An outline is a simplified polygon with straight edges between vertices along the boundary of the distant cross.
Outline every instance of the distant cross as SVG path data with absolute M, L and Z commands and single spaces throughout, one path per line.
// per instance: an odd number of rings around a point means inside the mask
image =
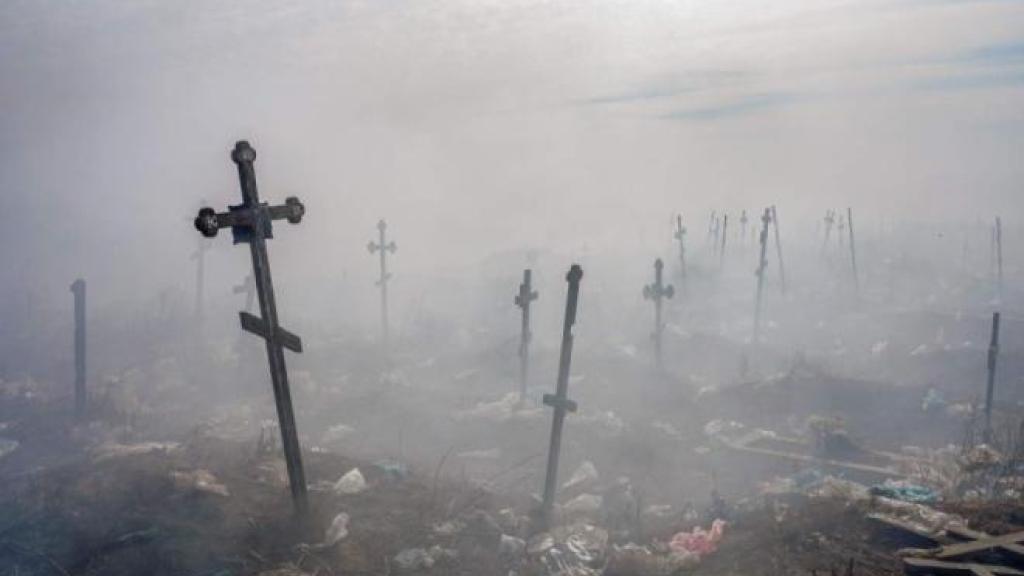
M 199 237 L 196 250 L 191 255 L 191 259 L 196 261 L 197 267 L 196 271 L 194 312 L 197 322 L 201 323 L 204 317 L 205 267 L 205 255 L 211 248 L 211 243 L 208 238 Z
M 747 242 L 747 225 L 749 221 L 745 208 L 741 213 L 740 221 L 741 227 L 741 243 L 744 247 Z
M 843 215 L 840 215 L 838 220 L 837 227 L 837 241 L 840 248 L 842 248 L 844 242 L 843 233 L 846 226 Z
M 768 227 L 771 221 L 770 208 L 766 208 L 761 218 L 762 226 L 759 239 L 760 243 L 760 254 L 758 267 L 756 270 L 757 284 L 752 342 L 756 344 L 760 336 L 760 326 L 763 288 L 765 274 L 767 267 L 767 261 L 766 254 L 768 234 Z
M 582 267 L 573 263 L 567 275 L 568 287 L 556 393 L 543 395 L 543 403 L 554 408 L 541 514 L 545 528 L 550 521 L 557 484 L 557 479 L 562 431 L 566 412 L 576 412 L 577 404 L 568 398 L 567 392 L 574 336 L 573 332 L 576 316 L 580 282 L 583 275 Z
M 245 294 L 245 311 L 250 312 L 254 303 L 256 287 L 254 278 L 252 274 L 248 274 L 245 278 L 242 283 L 233 287 L 233 294 Z
M 521 308 L 521 333 L 519 350 L 520 366 L 520 403 L 525 402 L 528 380 L 529 356 L 529 343 L 532 337 L 530 329 L 530 314 L 531 302 L 538 298 L 538 293 L 531 288 L 532 271 L 526 268 L 523 272 L 523 280 L 519 287 L 519 292 L 514 299 L 515 305 Z
M 75 400 L 75 414 L 80 418 L 84 416 L 87 404 L 86 369 L 86 282 L 80 278 L 74 281 L 70 288 L 74 298 L 74 320 L 75 324 L 74 335 L 75 369 L 75 382 L 74 386 Z
M 783 261 L 779 227 L 776 208 L 773 204 L 771 207 L 771 218 L 774 231 L 775 243 L 777 250 L 777 254 L 780 276 L 780 282 L 782 293 L 785 294 L 787 285 L 784 265 Z
M 674 234 L 675 239 L 678 241 L 679 247 L 680 271 L 680 275 L 685 282 L 686 274 L 686 261 L 685 238 L 687 230 L 682 224 L 681 215 L 677 215 L 676 224 L 676 230 Z
M 380 277 L 376 284 L 380 287 L 381 303 L 381 319 L 382 343 L 385 349 L 387 349 L 389 338 L 388 311 L 387 284 L 392 276 L 387 272 L 386 253 L 394 254 L 397 249 L 395 242 L 386 242 L 386 232 L 387 224 L 382 218 L 377 225 L 379 233 L 379 243 L 370 242 L 367 246 L 368 250 L 371 254 L 379 253 L 380 271 Z
M 827 246 L 832 228 L 835 222 L 835 214 L 833 210 L 828 210 L 824 218 L 825 228 L 824 233 L 824 237 L 821 250 L 824 255 Z
M 990 345 L 988 349 L 987 368 L 987 379 L 985 413 L 985 424 L 984 437 L 986 443 L 991 441 L 992 428 L 991 423 L 991 418 L 995 389 L 995 383 L 997 363 L 999 348 L 1000 316 L 1000 312 L 994 312 L 992 318 Z
M 654 283 L 649 285 L 645 285 L 643 289 L 643 296 L 645 300 L 653 300 L 655 307 L 655 325 L 652 337 L 654 341 L 654 348 L 656 365 L 659 370 L 663 368 L 662 357 L 662 338 L 664 329 L 664 325 L 662 321 L 662 300 L 666 298 L 671 299 L 674 294 L 674 289 L 672 285 L 665 285 L 663 282 L 663 261 L 659 258 L 654 262 L 655 276 Z
M 724 260 L 726 248 L 727 231 L 728 221 L 728 215 L 724 214 L 722 220 L 721 238 L 720 243 L 719 260 L 720 270 L 724 265 Z
M 715 230 L 716 222 L 716 211 L 713 210 L 711 213 L 708 228 L 708 232 L 707 239 L 709 242 L 713 242 Z
M 851 264 L 855 298 L 859 300 L 859 279 L 856 255 L 856 249 L 854 231 L 854 227 L 852 215 L 852 209 L 848 207 L 847 212 L 847 222 L 849 233 L 849 243 L 851 259 Z
M 238 169 L 243 204 L 229 207 L 227 212 L 218 213 L 210 208 L 202 208 L 194 222 L 196 228 L 207 238 L 215 237 L 221 228 L 231 228 L 235 243 L 248 243 L 250 247 L 254 280 L 260 308 L 260 318 L 244 311 L 240 313 L 242 329 L 262 337 L 265 341 L 292 497 L 296 512 L 303 517 L 308 511 L 307 489 L 284 356 L 285 348 L 297 353 L 303 351 L 300 338 L 280 327 L 265 240 L 272 239 L 272 221 L 284 219 L 293 224 L 299 223 L 305 212 L 303 204 L 295 197 L 288 197 L 283 205 L 271 206 L 259 200 L 254 169 L 255 151 L 246 141 L 238 141 L 231 156 Z

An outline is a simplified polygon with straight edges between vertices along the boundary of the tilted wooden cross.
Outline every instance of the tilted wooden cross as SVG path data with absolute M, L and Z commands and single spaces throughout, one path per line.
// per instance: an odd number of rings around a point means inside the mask
M 679 247 L 680 271 L 681 278 L 685 281 L 686 275 L 686 261 L 685 238 L 687 230 L 682 223 L 681 214 L 677 215 L 676 224 L 676 229 L 674 235 L 675 239 L 678 241 Z
M 575 325 L 580 282 L 584 272 L 578 264 L 573 264 L 567 275 L 568 288 L 562 338 L 558 376 L 555 394 L 544 394 L 543 403 L 553 408 L 553 416 L 541 513 L 544 526 L 549 524 L 555 497 L 562 431 L 566 414 L 577 410 L 577 404 L 568 398 L 567 392 L 574 338 L 573 329 Z
M 655 272 L 655 278 L 652 284 L 643 286 L 643 299 L 653 301 L 655 308 L 655 323 L 652 338 L 654 342 L 654 353 L 656 365 L 659 370 L 663 368 L 662 357 L 662 338 L 664 327 L 662 320 L 662 299 L 671 299 L 674 295 L 674 289 L 672 285 L 664 285 L 663 280 L 663 263 L 660 258 L 655 260 L 654 266 Z
M 74 338 L 75 364 L 75 381 L 74 385 L 75 407 L 76 416 L 80 418 L 84 416 L 87 404 L 86 367 L 86 282 L 80 278 L 74 281 L 70 288 L 74 299 L 74 317 L 75 321 Z
M 259 200 L 254 169 L 255 151 L 246 141 L 238 141 L 231 156 L 238 169 L 242 199 L 242 204 L 229 207 L 227 212 L 216 213 L 212 208 L 202 208 L 194 222 L 195 227 L 207 238 L 215 237 L 221 228 L 231 228 L 235 243 L 249 243 L 255 284 L 260 308 L 260 317 L 240 311 L 242 329 L 262 337 L 265 341 L 293 503 L 297 513 L 303 517 L 308 511 L 308 495 L 284 355 L 285 348 L 297 353 L 303 351 L 300 338 L 280 327 L 265 240 L 272 238 L 272 221 L 284 219 L 293 224 L 299 223 L 305 212 L 303 204 L 295 197 L 288 197 L 283 205 L 271 206 Z
M 531 269 L 524 269 L 523 274 L 523 280 L 519 287 L 519 291 L 514 300 L 515 305 L 521 309 L 521 333 L 519 350 L 520 366 L 520 403 L 525 402 L 528 382 L 529 354 L 529 345 L 532 335 L 530 329 L 530 314 L 531 302 L 538 299 L 538 293 L 532 289 L 532 273 Z
M 381 319 L 382 343 L 386 351 L 389 341 L 388 308 L 387 288 L 387 284 L 391 277 L 387 270 L 386 259 L 386 253 L 394 254 L 397 249 L 397 245 L 393 242 L 386 242 L 386 232 L 387 224 L 382 218 L 377 225 L 379 233 L 379 243 L 370 242 L 367 246 L 368 250 L 371 254 L 379 252 L 380 272 L 380 277 L 376 284 L 380 287 L 381 303 Z
M 755 345 L 759 341 L 763 287 L 765 274 L 767 267 L 767 259 L 766 254 L 768 234 L 768 227 L 771 221 L 770 207 L 765 209 L 761 219 L 762 223 L 762 227 L 759 238 L 760 244 L 760 254 L 758 267 L 755 273 L 757 277 L 757 283 L 753 329 L 752 341 Z

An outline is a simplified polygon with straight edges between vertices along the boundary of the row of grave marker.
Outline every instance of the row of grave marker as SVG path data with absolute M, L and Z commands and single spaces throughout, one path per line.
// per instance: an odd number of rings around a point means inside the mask
M 300 338 L 280 326 L 265 240 L 272 239 L 272 221 L 284 219 L 293 224 L 301 222 L 306 209 L 296 197 L 288 197 L 283 205 L 273 206 L 259 200 L 254 169 L 256 154 L 248 142 L 239 141 L 230 155 L 239 173 L 242 203 L 219 213 L 210 208 L 201 208 L 193 223 L 205 238 L 214 238 L 222 228 L 231 228 L 235 243 L 248 243 L 254 272 L 234 292 L 246 294 L 246 310 L 239 313 L 242 329 L 264 338 L 293 502 L 298 516 L 305 517 L 309 509 L 307 489 L 283 349 L 299 353 L 303 350 Z M 550 519 L 555 497 L 562 431 L 566 414 L 576 411 L 578 405 L 567 396 L 579 292 L 583 269 L 574 263 L 565 277 L 568 285 L 559 364 L 555 394 L 544 394 L 543 403 L 554 409 L 541 512 L 545 525 Z M 80 415 L 86 409 L 86 284 L 79 278 L 72 286 L 75 308 L 75 408 Z M 539 297 L 532 285 L 532 272 L 527 268 L 514 303 L 523 310 L 519 351 L 520 361 L 520 398 L 524 401 L 528 382 L 530 329 L 530 304 Z M 753 343 L 759 339 L 762 292 L 767 261 L 768 226 L 773 222 L 783 289 L 784 278 L 777 212 L 773 206 L 764 210 L 759 240 L 760 248 L 755 306 Z M 654 346 L 657 367 L 662 368 L 662 301 L 674 297 L 674 287 L 664 283 L 662 259 L 656 259 L 654 283 L 644 286 L 644 298 L 653 301 L 655 307 Z M 386 253 L 395 253 L 397 246 L 386 239 L 386 222 L 378 222 L 379 240 L 368 244 L 368 251 L 380 254 L 380 278 L 382 339 L 386 346 L 388 339 L 387 286 L 390 276 L 387 270 Z M 988 354 L 988 377 L 986 391 L 986 436 L 991 431 L 991 411 L 998 353 L 999 312 L 993 315 L 991 342 Z M 679 243 L 679 255 L 683 278 L 686 270 L 685 228 L 679 215 L 675 235 Z M 853 239 L 852 211 L 848 209 L 847 220 L 850 237 L 851 261 L 856 283 L 856 258 Z M 197 283 L 202 284 L 202 256 L 206 248 L 201 244 L 195 255 L 200 261 Z M 723 216 L 721 223 L 721 254 L 724 254 L 727 216 Z M 260 315 L 256 316 L 249 312 L 254 299 L 258 300 Z M 826 215 L 826 243 L 834 213 Z M 740 219 L 744 235 L 747 222 L 745 211 Z M 999 241 L 1001 234 L 998 221 L 993 243 Z

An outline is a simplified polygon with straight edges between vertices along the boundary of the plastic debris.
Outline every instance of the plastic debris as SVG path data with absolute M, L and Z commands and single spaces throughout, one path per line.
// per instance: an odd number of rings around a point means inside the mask
M 525 551 L 526 547 L 526 543 L 523 539 L 512 536 L 506 534 L 502 534 L 499 543 L 499 554 L 506 557 L 513 557 L 522 555 Z
M 922 402 L 921 410 L 925 412 L 932 412 L 946 407 L 947 404 L 943 395 L 943 394 L 934 388 L 929 388 Z
M 3 458 L 16 450 L 19 446 L 19 442 L 10 439 L 0 438 L 0 458 Z
M 539 407 L 532 408 L 524 407 L 520 404 L 518 393 L 510 392 L 500 399 L 491 403 L 482 402 L 470 409 L 460 411 L 455 414 L 456 420 L 470 420 L 477 419 L 498 422 L 503 422 L 511 420 L 525 420 L 538 419 L 543 416 L 543 409 Z
M 927 487 L 918 485 L 902 480 L 896 480 L 888 479 L 882 484 L 872 486 L 870 490 L 870 494 L 876 496 L 881 496 L 907 502 L 929 504 L 936 502 L 939 497 L 935 491 Z
M 567 527 L 560 527 L 549 533 L 537 534 L 527 545 L 527 552 L 533 569 L 528 573 L 542 573 L 548 576 L 596 576 L 602 573 L 601 568 L 605 561 L 609 537 L 607 531 L 589 524 L 575 524 Z
M 348 535 L 348 524 L 350 519 L 347 513 L 342 512 L 336 515 L 331 524 L 325 532 L 324 545 L 326 547 L 332 546 L 338 543 Z
M 404 463 L 394 460 L 388 459 L 376 460 L 373 465 L 378 469 L 390 480 L 400 480 L 408 476 L 408 468 Z
M 456 453 L 457 458 L 473 460 L 497 460 L 501 457 L 502 451 L 498 448 L 494 448 L 490 449 L 473 450 Z
M 676 534 L 669 543 L 669 547 L 674 555 L 684 558 L 692 557 L 697 560 L 716 551 L 724 535 L 725 521 L 720 519 L 715 519 L 711 525 L 710 530 L 706 530 L 699 526 L 693 528 L 692 532 L 681 532 Z
M 408 548 L 401 551 L 394 557 L 393 561 L 395 566 L 401 571 L 413 572 L 413 571 L 432 568 L 438 562 L 444 560 L 450 560 L 457 557 L 456 551 L 448 550 L 436 545 L 429 549 L 419 548 Z
M 597 514 L 601 509 L 603 504 L 603 500 L 602 496 L 585 493 L 579 495 L 568 502 L 562 507 L 564 512 L 571 514 Z
M 598 471 L 591 461 L 587 460 L 582 462 L 578 468 L 573 473 L 569 479 L 562 486 L 561 490 L 570 490 L 577 487 L 582 487 L 597 481 L 599 477 Z
M 132 456 L 136 456 L 160 452 L 167 453 L 175 451 L 181 446 L 175 442 L 147 442 L 135 444 L 124 444 L 109 442 L 96 447 L 92 452 L 94 461 L 99 462 L 111 459 Z
M 219 483 L 216 477 L 210 471 L 203 469 L 191 471 L 172 471 L 170 475 L 172 482 L 177 489 L 182 490 L 192 490 L 199 492 L 218 495 L 225 497 L 231 496 L 228 489 L 224 484 Z
M 353 468 L 339 479 L 335 484 L 333 488 L 336 494 L 351 495 L 358 494 L 367 488 L 367 483 L 359 468 Z
M 355 429 L 353 427 L 343 424 L 337 424 L 328 428 L 321 438 L 321 443 L 327 445 L 336 444 L 345 440 L 355 433 Z

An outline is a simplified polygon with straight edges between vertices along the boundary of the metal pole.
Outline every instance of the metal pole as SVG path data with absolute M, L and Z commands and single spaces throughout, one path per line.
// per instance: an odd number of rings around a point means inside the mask
M 74 296 L 74 319 L 75 323 L 74 336 L 75 366 L 75 413 L 80 419 L 85 414 L 87 402 L 86 373 L 86 282 L 79 277 L 71 286 L 71 290 Z
M 999 347 L 1000 313 L 994 311 L 992 319 L 990 345 L 988 351 L 986 398 L 985 409 L 985 427 L 984 436 L 986 444 L 991 442 L 992 429 L 991 418 L 993 405 L 997 362 Z

